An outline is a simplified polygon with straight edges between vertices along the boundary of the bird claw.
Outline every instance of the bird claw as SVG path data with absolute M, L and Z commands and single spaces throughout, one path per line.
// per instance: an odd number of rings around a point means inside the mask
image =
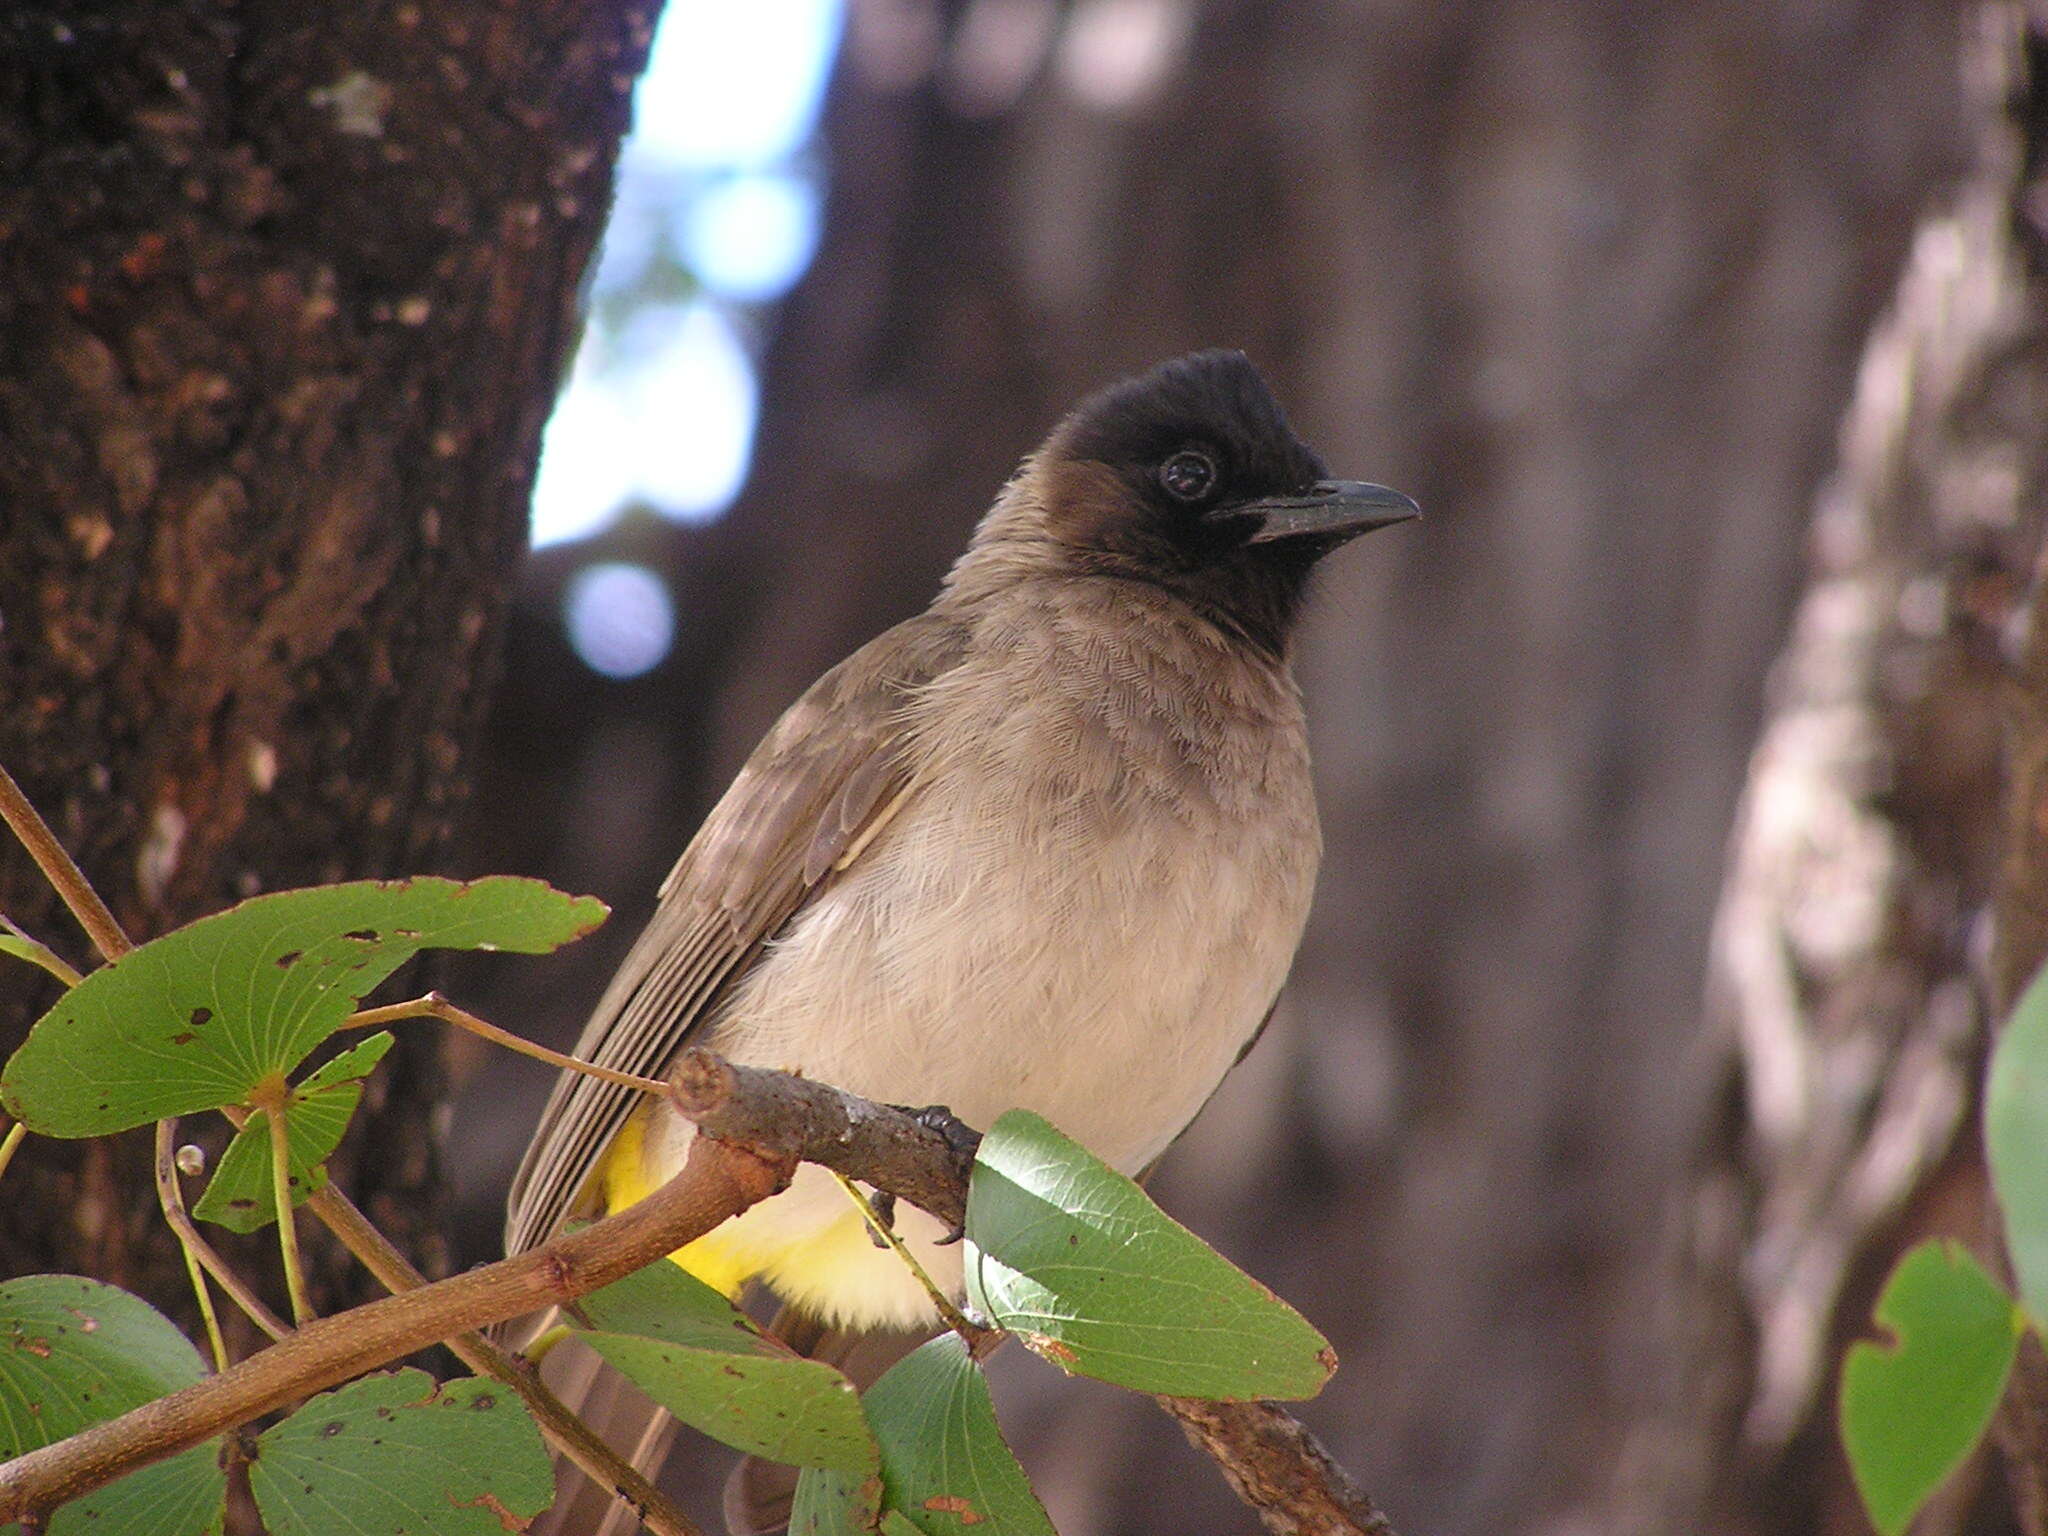
M 906 1113 L 922 1126 L 939 1134 L 957 1158 L 964 1162 L 970 1162 L 977 1152 L 982 1139 L 981 1134 L 960 1120 L 945 1105 L 929 1105 L 915 1108 L 904 1107 Z
M 982 1139 L 982 1135 L 957 1117 L 945 1105 L 929 1105 L 920 1107 L 892 1105 L 925 1129 L 935 1132 L 943 1139 L 964 1175 L 971 1166 Z M 957 1225 L 936 1241 L 936 1246 L 952 1246 L 965 1238 L 965 1225 Z
M 954 1155 L 960 1162 L 971 1166 L 982 1139 L 980 1134 L 953 1115 L 946 1106 L 934 1105 L 911 1111 L 919 1123 L 941 1135 Z M 965 1239 L 965 1223 L 952 1226 L 935 1244 L 941 1247 L 956 1245 Z
M 885 1235 L 885 1231 L 893 1231 L 895 1224 L 896 1198 L 892 1193 L 876 1190 L 868 1198 L 869 1207 L 881 1224 L 879 1229 L 871 1223 L 867 1226 L 870 1242 L 877 1248 L 886 1250 L 892 1246 Z

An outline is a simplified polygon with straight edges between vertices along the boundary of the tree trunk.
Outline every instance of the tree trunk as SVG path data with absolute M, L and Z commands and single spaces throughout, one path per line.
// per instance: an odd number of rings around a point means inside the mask
M 606 212 L 613 155 L 651 27 L 652 0 L 512 8 L 471 0 L 310 8 L 282 1 L 31 4 L 0 16 L 0 544 L 0 754 L 133 934 L 143 938 L 262 890 L 365 875 L 403 875 L 443 865 L 520 555 L 539 431 L 575 326 L 575 286 Z M 81 1147 L 33 1142 L 8 1175 L 0 1272 L 71 1268 L 171 1298 L 184 1286 L 155 1210 L 144 1145 L 133 1138 Z M 394 1235 L 431 1249 L 435 1169 L 429 1114 L 442 1083 L 438 1040 L 408 1031 L 367 1099 L 339 1178 Z M 9 915 L 80 962 L 84 947 L 23 855 L 0 852 L 0 901 Z M 15 971 L 0 1037 L 8 1049 L 53 993 Z M 327 1300 L 362 1289 L 336 1266 Z
M 2039 783 L 2048 743 L 2042 564 L 2048 521 L 2048 304 L 2039 169 L 2048 141 L 2048 24 L 2001 3 L 1977 16 L 1966 83 L 1978 147 L 1969 181 L 1921 222 L 1892 305 L 1867 344 L 1835 471 L 1816 503 L 1809 585 L 1773 681 L 1771 714 L 1753 758 L 1715 936 L 1712 1011 L 1734 1090 L 1729 1119 L 1705 1145 L 1670 1293 L 1677 1369 L 1663 1414 L 1647 1417 L 1637 1443 L 1663 1475 L 1646 1481 L 1628 1529 L 1669 1530 L 1711 1511 L 1718 1528 L 1792 1534 L 1860 1525 L 1831 1409 L 1845 1343 L 1870 1333 L 1870 1303 L 1899 1253 L 1930 1234 L 1956 1237 L 1985 1253 L 1996 1234 L 1975 1123 L 1989 1030 L 2048 951 L 2040 894 L 2048 885 Z M 2048 1468 L 2043 1361 L 2028 1348 L 2008 1425 L 2011 1484 L 1974 1465 L 1915 1528 L 1926 1533 L 2012 1529 L 2040 1532 Z

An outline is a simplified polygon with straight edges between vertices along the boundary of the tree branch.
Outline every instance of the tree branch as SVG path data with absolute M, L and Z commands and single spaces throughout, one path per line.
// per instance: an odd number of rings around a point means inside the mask
M 251 1419 L 453 1335 L 570 1301 L 643 1267 L 784 1187 L 794 1168 L 791 1158 L 766 1157 L 732 1143 L 699 1137 L 682 1172 L 641 1204 L 527 1253 L 312 1322 L 231 1370 L 0 1466 L 0 1523 L 40 1514 L 124 1474 L 203 1442 Z
M 964 1227 L 967 1186 L 980 1136 L 953 1121 L 952 1135 L 910 1111 L 876 1104 L 821 1082 L 784 1073 L 735 1065 L 706 1049 L 685 1050 L 670 1074 L 670 1102 L 707 1135 L 827 1167 L 918 1206 L 957 1232 Z
M 958 1126 L 952 1136 L 924 1118 L 855 1097 L 827 1084 L 761 1069 L 736 1066 L 701 1048 L 684 1052 L 672 1074 L 671 1102 L 705 1132 L 824 1165 L 922 1208 L 957 1231 L 964 1227 L 968 1181 L 978 1136 Z M 1275 1536 L 1395 1536 L 1392 1526 L 1310 1432 L 1284 1408 L 1269 1402 L 1221 1402 L 1161 1396 L 1157 1400 L 1197 1447 L 1215 1460 L 1227 1482 Z
M 968 1180 L 978 1136 L 953 1122 L 867 1101 L 822 1083 L 731 1063 L 699 1048 L 685 1053 L 671 1076 L 671 1101 L 700 1128 L 683 1171 L 639 1205 L 522 1255 L 314 1322 L 229 1371 L 0 1467 L 0 1522 L 37 1516 L 114 1478 L 434 1342 L 576 1298 L 641 1268 L 786 1186 L 798 1160 L 818 1163 L 920 1207 L 957 1230 L 965 1221 Z M 1394 1536 L 1387 1522 L 1301 1425 L 1276 1405 L 1160 1398 L 1198 1446 L 1215 1459 L 1233 1488 L 1278 1536 Z M 389 1284 L 404 1284 L 416 1277 L 380 1256 L 372 1268 Z M 319 1211 L 347 1228 L 352 1210 Z
M 1275 1536 L 1396 1536 L 1392 1527 L 1343 1468 L 1336 1464 L 1313 1434 L 1287 1411 L 1272 1402 L 1229 1402 L 1162 1396 L 1155 1400 L 1177 1421 L 1191 1443 L 1214 1459 L 1232 1488 Z

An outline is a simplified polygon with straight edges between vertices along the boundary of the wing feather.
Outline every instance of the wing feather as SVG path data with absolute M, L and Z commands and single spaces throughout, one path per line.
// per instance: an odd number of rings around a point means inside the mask
M 807 898 L 864 848 L 879 825 L 915 790 L 903 749 L 904 694 L 956 665 L 965 650 L 965 627 L 950 617 L 928 613 L 889 630 L 826 674 L 785 713 L 748 761 L 665 880 L 657 909 L 597 1005 L 575 1049 L 578 1057 L 630 1073 L 659 1076 L 694 1030 Z M 634 1093 L 584 1076 L 565 1073 L 556 1085 L 513 1183 L 508 1205 L 507 1251 L 515 1254 L 547 1240 L 570 1217 L 588 1212 L 594 1171 L 639 1099 Z

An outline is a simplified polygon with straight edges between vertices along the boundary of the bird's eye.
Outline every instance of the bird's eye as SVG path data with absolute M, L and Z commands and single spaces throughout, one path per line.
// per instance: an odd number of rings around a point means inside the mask
M 1169 495 L 1184 503 L 1197 503 L 1209 496 L 1216 486 L 1218 475 L 1215 463 L 1207 454 L 1193 450 L 1183 450 L 1173 454 L 1162 463 L 1158 471 L 1159 482 Z

